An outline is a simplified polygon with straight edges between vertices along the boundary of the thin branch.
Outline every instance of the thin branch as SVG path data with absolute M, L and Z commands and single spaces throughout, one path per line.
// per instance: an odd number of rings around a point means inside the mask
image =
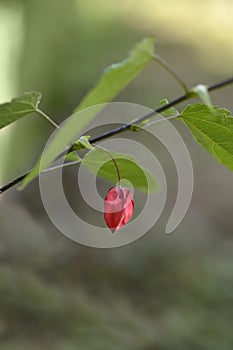
M 233 77 L 229 78 L 218 83 L 212 85 L 208 87 L 208 91 L 218 90 L 216 89 L 218 89 L 226 86 L 233 83 Z
M 23 180 L 26 176 L 30 174 L 30 171 L 28 171 L 10 182 L 4 186 L 0 189 L 0 194 L 1 194 L 9 189 Z M 71 162 L 66 163 L 55 166 L 53 166 L 42 171 L 42 173 L 48 173 L 48 172 L 56 170 L 62 168 L 81 163 L 81 160 L 83 159 L 78 159 L 77 161 Z
M 133 123 L 129 123 L 121 126 L 94 138 L 90 138 L 88 142 L 93 143 L 98 142 L 104 139 L 109 138 L 115 135 L 130 129 L 133 126 L 139 124 L 144 121 L 144 120 L 149 119 L 156 115 L 156 114 L 161 113 L 170 108 L 191 98 L 193 97 L 188 94 L 185 94 L 173 100 L 167 104 L 160 107 L 137 119 Z M 209 92 L 210 91 L 216 90 L 218 89 L 226 86 L 233 83 L 233 77 L 230 78 L 215 84 L 211 85 L 207 88 Z M 71 151 L 70 149 L 69 152 Z
M 0 189 L 0 194 L 1 194 L 14 186 L 22 181 L 30 172 L 31 171 L 29 171 L 25 173 L 16 178 L 10 182 L 8 183 Z
M 91 144 L 96 143 L 100 141 L 114 136 L 127 130 L 129 130 L 134 126 L 146 120 L 151 118 L 157 114 L 161 113 L 170 108 L 183 102 L 188 100 L 193 97 L 189 94 L 185 94 L 173 100 L 167 104 L 160 107 L 137 119 L 132 123 L 125 124 L 119 127 L 109 131 L 96 137 L 90 138 L 89 141 Z M 0 194 L 1 194 L 14 186 L 22 181 L 30 172 L 28 171 L 13 180 L 1 188 L 0 189 Z M 217 83 L 209 86 L 208 89 L 209 92 L 226 86 L 233 83 L 233 77 L 227 79 Z M 58 157 L 60 158 L 64 156 L 68 153 L 70 153 L 74 151 L 71 146 L 70 148 L 62 152 Z
M 157 114 L 162 112 L 190 98 L 186 95 L 182 95 L 182 96 L 174 100 L 167 104 L 162 106 L 155 110 L 153 110 L 145 115 L 137 119 L 132 123 L 125 124 L 121 126 L 103 134 L 93 138 L 88 139 L 91 144 L 92 143 L 98 142 L 107 138 L 109 138 L 125 131 L 129 130 L 134 126 L 141 123 L 146 120 L 151 118 Z

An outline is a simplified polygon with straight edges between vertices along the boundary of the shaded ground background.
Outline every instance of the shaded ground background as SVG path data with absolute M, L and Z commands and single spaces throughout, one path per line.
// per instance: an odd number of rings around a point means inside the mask
M 176 172 L 171 160 L 164 157 L 164 167 L 168 177 L 169 194 L 165 212 L 155 228 L 140 240 L 128 246 L 111 250 L 98 250 L 80 246 L 66 238 L 52 226 L 43 209 L 36 181 L 23 192 L 10 191 L 0 198 L 0 350 L 42 349 L 70 350 L 77 349 L 136 349 L 140 350 L 161 349 L 233 349 L 232 323 L 233 282 L 232 233 L 233 229 L 232 208 L 233 182 L 231 173 L 216 162 L 193 142 L 186 128 L 176 125 L 183 135 L 192 156 L 195 174 L 195 186 L 193 198 L 189 211 L 180 227 L 170 236 L 164 236 L 164 227 L 175 199 L 176 189 Z M 66 0 L 10 0 L 0 0 L 0 101 L 4 102 L 12 97 L 33 89 L 43 92 L 42 108 L 59 122 L 66 118 L 79 101 L 97 81 L 104 67 L 125 57 L 130 48 L 145 35 L 155 34 L 157 41 L 157 50 L 185 80 L 190 87 L 198 83 L 212 83 L 232 75 L 233 45 L 233 3 L 227 0 L 175 1 L 147 0 L 142 3 L 135 0 L 116 1 Z M 0 132 L 0 181 L 3 183 L 31 167 L 51 131 L 51 127 L 38 117 L 32 116 Z M 172 98 L 181 94 L 181 89 L 163 69 L 153 64 L 120 94 L 116 100 L 138 103 L 155 108 L 163 97 Z M 211 95 L 214 103 L 233 110 L 232 86 Z

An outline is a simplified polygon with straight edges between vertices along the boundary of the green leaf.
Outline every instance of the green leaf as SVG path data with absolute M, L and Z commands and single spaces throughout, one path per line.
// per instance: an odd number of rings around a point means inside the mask
M 210 96 L 208 90 L 207 86 L 202 84 L 200 84 L 198 85 L 192 89 L 191 94 L 194 97 L 199 97 L 203 102 L 205 104 L 210 108 L 212 108 L 213 107 Z
M 72 161 L 70 162 L 75 161 L 76 161 L 80 159 L 80 158 L 77 154 L 75 150 L 74 152 L 68 153 L 65 158 L 67 161 Z
M 163 112 L 161 113 L 164 115 L 169 117 L 171 116 L 175 116 L 179 115 L 179 114 L 178 110 L 174 107 L 170 107 L 170 108 L 166 110 Z M 166 99 L 164 99 L 160 101 L 160 105 L 163 106 L 167 105 L 170 102 Z
M 79 111 L 78 115 L 67 120 L 62 129 L 63 130 L 57 132 L 50 144 L 44 153 L 43 158 L 38 160 L 35 166 L 28 176 L 24 179 L 20 188 L 23 188 L 35 178 L 45 169 L 49 166 L 52 161 L 65 149 L 66 149 L 69 142 L 74 142 L 74 138 L 94 119 L 98 112 L 100 112 L 103 107 L 101 104 L 98 108 L 91 108 L 83 112 L 82 109 L 98 104 L 109 102 L 112 99 L 144 68 L 152 60 L 154 51 L 154 37 L 149 37 L 141 41 L 135 48 L 129 57 L 120 63 L 110 66 L 104 73 L 100 81 L 97 85 L 83 100 L 76 110 L 76 112 Z
M 113 64 L 104 70 L 104 72 L 99 82 L 84 98 L 81 102 L 79 106 L 75 109 L 75 113 L 81 109 L 89 107 L 97 104 L 106 103 L 114 99 L 120 91 L 130 83 L 148 64 L 153 58 L 154 52 L 154 47 L 155 37 L 149 37 L 144 39 L 140 42 L 138 44 L 131 53 L 128 58 L 119 63 Z
M 94 148 L 90 142 L 89 143 L 90 136 L 81 136 L 75 144 L 75 148 L 76 146 L 78 150 L 80 147 L 80 145 L 84 147 L 85 148 L 90 150 Z
M 26 116 L 36 111 L 41 99 L 41 93 L 37 92 L 28 92 L 23 95 L 23 96 L 12 99 L 11 102 L 0 104 L 0 129 L 16 121 L 21 118 Z
M 181 119 L 190 130 L 193 136 L 198 143 L 204 148 L 220 163 L 224 165 L 229 169 L 233 171 L 233 118 L 228 110 L 219 108 L 215 106 L 211 109 L 207 106 L 199 103 L 187 106 L 178 119 Z
M 137 162 L 131 155 L 117 152 L 111 150 L 111 154 L 116 161 L 122 180 L 124 179 L 129 181 L 132 183 L 133 187 L 144 193 L 148 193 L 148 182 L 149 184 L 150 192 L 157 191 L 159 188 L 158 182 L 151 173 L 147 170 L 141 167 Z M 118 182 L 117 172 L 114 164 L 109 155 L 104 152 L 103 150 L 96 148 L 87 153 L 83 159 L 82 164 L 86 166 L 89 170 L 98 176 L 115 184 Z

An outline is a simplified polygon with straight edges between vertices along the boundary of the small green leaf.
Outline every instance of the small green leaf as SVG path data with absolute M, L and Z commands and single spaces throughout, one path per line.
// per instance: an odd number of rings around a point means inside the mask
M 29 175 L 24 179 L 20 188 L 22 189 L 35 178 L 45 169 L 49 166 L 52 161 L 58 156 L 60 152 L 67 148 L 67 143 L 72 142 L 73 144 L 75 136 L 79 133 L 94 119 L 97 114 L 103 108 L 102 103 L 106 103 L 113 99 L 129 82 L 139 74 L 142 69 L 146 67 L 153 58 L 154 50 L 154 37 L 149 37 L 141 41 L 135 48 L 129 57 L 120 63 L 110 66 L 104 73 L 100 81 L 97 85 L 83 100 L 74 112 L 79 111 L 78 117 L 74 115 L 64 125 L 61 131 L 58 131 L 43 155 L 42 159 L 39 159 Z M 99 104 L 99 108 L 91 108 L 87 109 L 83 112 L 85 108 Z
M 172 116 L 177 116 L 179 115 L 179 111 L 174 107 L 170 107 L 170 108 L 166 110 L 163 112 L 161 113 L 164 115 L 169 117 Z M 160 101 L 160 105 L 163 106 L 167 105 L 170 102 L 166 99 L 164 99 Z
M 99 82 L 84 98 L 76 109 L 75 112 L 80 110 L 97 104 L 106 103 L 114 99 L 120 91 L 130 83 L 148 64 L 153 59 L 154 53 L 154 44 L 155 40 L 154 37 L 149 37 L 142 40 L 133 50 L 128 58 L 119 63 L 113 64 L 104 70 L 104 72 Z
M 122 180 L 125 179 L 132 183 L 133 187 L 144 193 L 148 193 L 148 182 L 149 184 L 149 188 L 151 192 L 157 191 L 159 188 L 158 182 L 151 173 L 147 170 L 141 167 L 134 158 L 130 155 L 113 151 L 111 151 L 111 155 L 113 156 L 116 161 Z M 118 182 L 117 172 L 114 164 L 109 155 L 102 150 L 97 148 L 95 148 L 86 154 L 81 163 L 86 166 L 89 170 L 98 176 L 115 184 Z
M 80 158 L 77 154 L 75 150 L 74 152 L 68 153 L 65 158 L 67 161 L 72 161 L 70 162 L 75 161 L 76 161 L 80 159 Z
M 215 106 L 210 109 L 208 106 L 199 103 L 187 106 L 178 119 L 181 119 L 190 130 L 193 136 L 198 143 L 204 148 L 220 163 L 224 165 L 229 169 L 233 171 L 233 118 L 228 110 L 219 108 Z
M 9 102 L 1 104 L 0 105 L 0 129 L 16 121 L 21 118 L 26 116 L 36 111 L 41 99 L 41 93 L 37 92 L 29 92 L 22 95 L 24 96 L 14 98 Z
M 137 131 L 141 130 L 144 125 L 148 123 L 149 119 L 143 120 L 143 121 L 139 123 L 134 123 L 138 120 L 136 119 L 132 120 L 131 123 L 130 130 L 134 132 Z
M 210 108 L 212 108 L 213 107 L 208 90 L 207 86 L 202 84 L 198 84 L 195 88 L 192 89 L 191 94 L 194 97 L 199 97 L 203 102 L 206 105 Z
M 130 130 L 134 132 L 136 131 L 140 131 L 142 128 L 142 126 L 139 126 L 142 124 L 136 125 L 138 124 L 133 124 L 136 119 L 132 121 L 131 124 L 133 125 L 130 126 Z
M 75 144 L 76 147 L 77 145 L 78 149 L 80 148 L 79 145 L 83 146 L 85 148 L 90 150 L 94 148 L 90 142 L 89 143 L 90 136 L 81 136 Z

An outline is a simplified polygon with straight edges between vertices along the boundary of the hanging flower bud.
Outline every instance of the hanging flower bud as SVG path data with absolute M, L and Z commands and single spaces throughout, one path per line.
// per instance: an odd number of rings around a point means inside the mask
M 134 211 L 134 202 L 133 197 L 130 191 L 126 188 L 121 188 L 116 186 L 111 188 L 110 188 L 105 199 L 104 204 L 104 217 L 107 225 L 112 232 L 113 233 L 121 228 L 128 223 L 132 216 Z

